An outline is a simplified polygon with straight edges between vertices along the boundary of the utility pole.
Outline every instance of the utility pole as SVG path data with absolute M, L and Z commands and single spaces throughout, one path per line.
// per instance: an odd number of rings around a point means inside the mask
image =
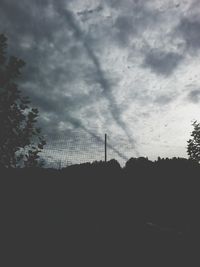
M 105 162 L 107 162 L 107 134 L 105 134 Z

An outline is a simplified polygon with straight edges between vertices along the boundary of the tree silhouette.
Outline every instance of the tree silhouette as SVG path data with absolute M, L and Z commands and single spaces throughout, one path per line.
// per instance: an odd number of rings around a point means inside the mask
M 191 136 L 192 138 L 187 141 L 188 145 L 187 146 L 187 152 L 189 156 L 189 159 L 196 160 L 194 161 L 200 162 L 200 123 L 199 123 L 196 121 L 192 123 L 192 124 L 194 128 L 191 134 Z
M 22 95 L 21 91 L 19 90 L 16 82 L 21 74 L 21 69 L 25 64 L 25 62 L 13 56 L 8 57 L 6 54 L 7 44 L 7 38 L 4 34 L 0 34 L 0 165 L 7 168 L 12 167 L 31 167 L 38 166 L 39 162 L 39 154 L 46 143 L 43 136 L 41 134 L 41 129 L 35 126 L 38 115 L 38 110 L 29 106 L 30 102 L 29 98 Z

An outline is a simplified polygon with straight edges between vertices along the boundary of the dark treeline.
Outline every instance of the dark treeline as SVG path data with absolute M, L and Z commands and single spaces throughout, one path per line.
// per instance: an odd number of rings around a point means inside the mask
M 8 253 L 7 261 L 12 260 L 28 266 L 32 263 L 40 262 L 39 266 L 78 266 L 85 264 L 92 266 L 131 266 L 135 263 L 139 266 L 145 266 L 151 264 L 155 266 L 179 266 L 188 260 L 191 266 L 191 260 L 195 258 L 190 255 L 199 247 L 194 245 L 200 236 L 200 223 L 199 212 L 200 196 L 199 192 L 200 178 L 200 165 L 190 160 L 178 158 L 170 159 L 160 159 L 154 162 L 144 158 L 131 158 L 122 169 L 117 161 L 87 163 L 73 166 L 60 170 L 36 168 L 12 169 L 1 169 L 1 192 L 1 227 L 4 236 L 3 241 L 5 252 Z

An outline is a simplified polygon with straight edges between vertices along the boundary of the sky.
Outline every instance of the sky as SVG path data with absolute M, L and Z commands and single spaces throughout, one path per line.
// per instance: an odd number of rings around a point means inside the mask
M 200 1 L 190 0 L 151 0 L 40 0 L 1 0 L 0 7 L 0 32 L 6 34 L 8 38 L 8 53 L 19 57 L 26 62 L 19 85 L 24 94 L 30 97 L 33 106 L 38 108 L 40 113 L 39 123 L 47 140 L 47 144 L 43 154 L 50 161 L 62 162 L 64 164 L 104 159 L 104 133 L 108 134 L 108 159 L 115 158 L 122 164 L 131 157 L 145 156 L 154 161 L 158 157 L 187 157 L 187 141 L 190 137 L 192 129 L 191 123 L 195 120 L 200 121 Z

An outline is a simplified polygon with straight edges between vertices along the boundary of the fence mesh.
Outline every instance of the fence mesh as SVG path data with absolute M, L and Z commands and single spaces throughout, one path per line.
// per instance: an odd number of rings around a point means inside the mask
M 75 164 L 98 161 L 104 161 L 105 157 L 105 133 L 96 134 L 89 132 L 83 131 L 79 130 L 68 130 L 62 133 L 49 133 L 45 136 L 47 143 L 40 155 L 47 167 L 62 168 Z M 151 140 L 145 143 L 140 141 L 136 145 L 132 143 L 125 137 L 108 133 L 107 134 L 107 160 L 115 159 L 119 162 L 121 166 L 125 165 L 126 161 L 132 157 L 144 156 L 152 160 L 156 160 L 158 156 L 171 158 L 174 157 L 187 157 L 186 152 L 186 147 L 179 145 L 180 144 L 175 145 L 171 143 L 159 142 Z M 136 150 L 139 146 L 139 152 Z
M 85 133 L 80 132 L 71 132 L 68 134 L 62 134 L 58 136 L 53 135 L 49 134 L 46 138 L 47 144 L 44 149 L 41 153 L 41 157 L 45 162 L 45 166 L 51 166 L 55 168 L 62 168 L 70 165 L 96 161 L 105 160 L 105 134 L 92 136 L 92 135 Z M 125 140 L 121 138 L 118 138 L 107 135 L 107 160 L 114 159 L 118 160 L 122 166 L 131 156 L 134 156 L 134 147 Z

